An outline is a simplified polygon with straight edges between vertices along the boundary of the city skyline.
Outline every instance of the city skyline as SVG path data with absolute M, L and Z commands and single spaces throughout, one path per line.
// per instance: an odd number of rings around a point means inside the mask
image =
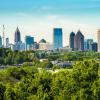
M 63 30 L 63 40 L 64 47 L 67 43 L 68 46 L 69 39 L 69 35 L 71 31 L 78 32 L 76 31 L 80 29 L 86 38 L 93 38 L 96 42 L 97 40 L 97 29 L 100 28 L 100 19 L 99 21 L 100 16 L 99 12 L 100 8 L 100 1 L 98 0 L 69 0 L 71 1 L 65 0 L 56 0 L 51 2 L 50 0 L 41 0 L 43 1 L 37 0 L 38 1 L 30 0 L 25 0 L 27 1 L 21 0 L 2 0 L 0 4 L 0 32 L 2 37 L 2 25 L 5 24 L 5 32 L 7 37 L 11 36 L 12 38 L 13 39 L 9 41 L 12 42 L 14 41 L 14 33 L 17 26 L 19 26 L 19 27 L 21 34 L 22 39 L 24 42 L 25 35 L 30 35 L 36 38 L 35 39 L 37 42 L 43 38 L 46 39 L 51 42 L 53 41 L 52 38 L 53 38 L 52 33 L 53 35 L 53 28 L 62 28 Z

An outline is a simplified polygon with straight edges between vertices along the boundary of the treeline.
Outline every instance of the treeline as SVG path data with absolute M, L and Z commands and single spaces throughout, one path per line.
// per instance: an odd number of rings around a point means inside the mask
M 32 62 L 32 63 L 34 62 L 35 64 L 39 62 L 40 59 L 47 59 L 49 61 L 59 60 L 66 61 L 81 61 L 85 59 L 92 59 L 90 58 L 100 59 L 100 53 L 94 52 L 55 52 L 57 53 L 53 52 L 39 51 L 13 51 L 9 49 L 0 48 L 0 65 L 21 65 L 26 62 Z
M 72 69 L 66 69 L 62 71 L 55 72 L 51 72 L 47 70 L 43 69 L 38 69 L 34 67 L 27 67 L 15 68 L 17 67 L 10 68 L 3 70 L 0 71 L 0 100 L 100 100 L 100 70 L 99 63 L 98 61 L 94 59 L 89 59 L 91 60 L 85 60 L 76 62 L 73 67 Z
M 0 48 L 0 64 L 3 65 L 14 65 L 23 64 L 25 62 L 32 62 L 34 59 L 34 52 L 32 51 L 21 51 L 23 52 L 17 51 L 13 51 L 9 49 L 6 49 Z

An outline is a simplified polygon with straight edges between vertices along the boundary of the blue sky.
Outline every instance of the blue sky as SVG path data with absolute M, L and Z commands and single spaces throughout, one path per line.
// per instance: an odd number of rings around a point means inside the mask
M 45 14 L 49 13 L 60 14 L 84 14 L 82 15 L 87 14 L 92 14 L 94 12 L 96 14 L 98 14 L 98 12 L 100 9 L 100 0 L 0 0 L 0 11 L 2 15 L 2 13 L 7 14 L 7 13 L 10 14 L 18 13 L 21 12 L 26 13 L 30 14 L 28 13 L 34 14 L 34 13 L 38 15 L 39 15 L 45 12 Z
M 14 32 L 18 24 L 22 34 L 22 40 L 24 40 L 25 35 L 31 35 L 35 37 L 38 42 L 41 38 L 44 38 L 51 42 L 52 42 L 52 28 L 55 27 L 61 27 L 63 28 L 64 38 L 64 45 L 68 44 L 68 37 L 70 32 L 73 31 L 77 32 L 78 29 L 80 29 L 86 37 L 87 38 L 94 38 L 95 42 L 97 37 L 96 33 L 98 28 L 100 28 L 100 0 L 0 0 L 0 31 L 2 34 L 2 24 L 5 24 L 6 29 L 5 31 L 8 37 L 10 36 L 12 37 L 11 42 L 13 42 Z

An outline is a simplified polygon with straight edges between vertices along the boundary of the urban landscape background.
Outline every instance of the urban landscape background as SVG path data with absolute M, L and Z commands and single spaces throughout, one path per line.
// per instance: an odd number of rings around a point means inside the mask
M 100 100 L 100 0 L 0 0 L 0 100 Z
M 85 35 L 80 31 L 82 30 L 78 30 L 76 34 L 74 33 L 76 32 L 71 32 L 69 36 L 69 39 L 67 38 L 65 38 L 69 40 L 66 41 L 69 41 L 69 45 L 67 47 L 67 42 L 65 47 L 64 48 L 63 43 L 63 29 L 61 28 L 54 28 L 52 32 L 52 35 L 51 35 L 53 43 L 49 43 L 51 42 L 45 39 L 44 38 L 39 41 L 40 42 L 35 41 L 35 40 L 34 36 L 29 35 L 25 36 L 24 41 L 24 42 L 22 41 L 21 36 L 22 33 L 20 31 L 18 27 L 17 27 L 15 32 L 14 35 L 14 44 L 13 44 L 9 42 L 9 38 L 4 38 L 6 37 L 5 28 L 3 24 L 3 31 L 2 38 L 0 35 L 0 47 L 10 48 L 15 51 L 18 50 L 18 51 L 31 50 L 35 51 L 38 50 L 57 50 L 57 49 L 68 51 L 100 51 L 100 32 L 98 29 L 97 34 L 98 42 L 95 42 L 93 39 L 89 38 L 91 39 L 87 39 L 83 36 Z

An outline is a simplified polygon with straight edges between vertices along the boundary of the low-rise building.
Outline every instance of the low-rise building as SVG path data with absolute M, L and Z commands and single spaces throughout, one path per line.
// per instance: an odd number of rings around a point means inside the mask
M 72 66 L 72 62 L 70 61 L 71 62 L 67 61 L 51 61 L 53 65 L 54 65 L 58 66 L 62 68 L 71 67 Z

